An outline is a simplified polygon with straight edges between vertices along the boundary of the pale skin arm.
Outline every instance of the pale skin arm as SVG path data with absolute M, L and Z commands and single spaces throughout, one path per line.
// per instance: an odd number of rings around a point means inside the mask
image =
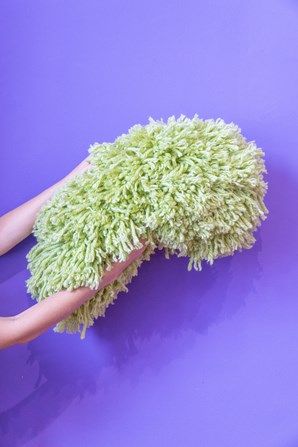
M 87 287 L 81 287 L 77 288 L 72 291 L 64 290 L 58 292 L 41 301 L 22 312 L 14 316 L 4 317 L 0 317 L 0 350 L 16 344 L 23 344 L 37 337 L 48 329 L 68 316 L 82 304 L 96 294 L 99 290 L 115 280 L 125 268 L 142 254 L 146 247 L 144 244 L 143 247 L 132 251 L 125 262 L 116 262 L 112 264 L 112 269 L 105 272 L 99 284 L 98 288 L 94 289 Z M 28 236 L 32 232 L 33 226 L 37 213 L 46 200 L 50 198 L 55 188 L 74 175 L 92 167 L 89 163 L 84 159 L 73 171 L 61 180 L 45 190 L 35 197 L 9 212 L 0 217 L 0 254 L 4 254 L 17 244 Z M 145 240 L 141 238 L 141 243 L 145 244 Z
M 37 213 L 45 202 L 51 197 L 54 190 L 75 175 L 83 171 L 92 167 L 92 166 L 85 158 L 81 163 L 62 179 L 43 191 L 41 193 L 0 217 L 0 255 L 4 254 L 24 239 L 31 234 L 33 226 Z

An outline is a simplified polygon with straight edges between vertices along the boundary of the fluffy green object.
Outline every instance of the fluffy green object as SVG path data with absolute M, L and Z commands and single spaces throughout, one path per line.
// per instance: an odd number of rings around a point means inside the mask
M 81 339 L 85 338 L 86 329 L 94 324 L 94 319 L 105 315 L 106 308 L 112 303 L 120 291 L 128 291 L 127 285 L 138 272 L 138 268 L 145 259 L 149 261 L 156 248 L 165 250 L 166 259 L 173 254 L 189 257 L 188 269 L 202 270 L 202 259 L 212 265 L 215 258 L 232 255 L 235 250 L 249 249 L 255 241 L 253 233 L 269 211 L 263 201 L 268 186 L 262 175 L 266 170 L 263 158 L 264 152 L 252 141 L 248 142 L 241 134 L 241 129 L 233 123 L 227 124 L 221 118 L 201 120 L 196 113 L 192 120 L 182 115 L 176 120 L 174 114 L 167 121 L 150 119 L 147 125 L 135 125 L 112 142 L 95 143 L 88 148 L 88 160 L 94 167 L 74 177 L 55 190 L 51 198 L 41 207 L 32 229 L 37 241 L 26 256 L 31 276 L 26 281 L 28 293 L 39 301 L 63 289 L 71 290 L 81 286 L 98 287 L 105 268 L 109 270 L 113 262 L 125 260 L 133 249 L 142 247 L 140 239 L 147 239 L 147 246 L 141 256 L 126 268 L 114 282 L 101 289 L 90 299 L 69 316 L 54 327 L 55 332 L 81 333 Z

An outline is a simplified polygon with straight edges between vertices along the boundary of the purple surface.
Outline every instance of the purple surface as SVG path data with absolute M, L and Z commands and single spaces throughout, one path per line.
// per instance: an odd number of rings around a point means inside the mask
M 112 140 L 136 123 L 147 124 L 149 115 L 156 119 L 183 113 L 191 118 L 196 112 L 203 119 L 219 117 L 237 123 L 248 140 L 254 140 L 265 152 L 269 186 L 265 201 L 270 213 L 255 235 L 257 240 L 253 248 L 216 261 L 212 267 L 203 262 L 203 272 L 187 271 L 187 258 L 172 257 L 167 261 L 159 250 L 149 262 L 145 261 L 126 294 L 122 292 L 104 317 L 88 330 L 84 342 L 77 335 L 57 334 L 50 330 L 30 343 L 0 350 L 0 447 L 107 446 L 268 447 L 298 447 L 298 396 L 297 198 L 298 2 L 293 0 L 181 2 L 160 1 L 144 2 L 50 1 L 2 1 L 0 19 L 1 79 L 1 197 L 0 214 L 4 213 L 26 201 L 64 176 L 86 157 L 89 144 Z M 0 315 L 13 315 L 34 304 L 24 286 L 29 275 L 24 257 L 36 240 L 31 236 L 0 258 Z

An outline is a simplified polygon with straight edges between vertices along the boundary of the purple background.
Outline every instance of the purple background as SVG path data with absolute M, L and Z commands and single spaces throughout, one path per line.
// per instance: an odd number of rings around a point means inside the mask
M 199 447 L 298 447 L 298 391 L 297 202 L 298 4 L 296 0 L 160 1 L 30 1 L 2 0 L 0 20 L 1 45 L 1 168 L 0 185 L 2 214 L 28 200 L 63 177 L 86 156 L 89 145 L 95 142 L 111 141 L 137 123 L 147 124 L 149 116 L 158 119 L 183 113 L 191 118 L 196 113 L 203 119 L 219 117 L 237 123 L 248 140 L 254 140 L 265 152 L 269 186 L 265 201 L 270 213 L 255 235 L 257 240 L 253 248 L 216 260 L 212 267 L 203 261 L 203 272 L 187 271 L 188 259 L 173 257 L 166 261 L 163 252 L 157 251 L 149 263 L 145 261 L 126 294 L 122 292 L 104 317 L 88 330 L 84 342 L 77 335 L 57 334 L 50 330 L 26 345 L 17 345 L 0 352 L 0 445 L 4 447 L 102 446 L 117 447 L 176 446 Z M 13 315 L 35 304 L 25 290 L 25 279 L 29 277 L 25 256 L 36 240 L 31 236 L 0 258 L 0 315 Z

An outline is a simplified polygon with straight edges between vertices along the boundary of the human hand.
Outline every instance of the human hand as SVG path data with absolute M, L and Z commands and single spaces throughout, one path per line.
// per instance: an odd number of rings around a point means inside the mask
M 66 176 L 64 179 L 72 178 L 76 174 L 84 172 L 85 170 L 93 168 L 94 166 L 87 160 L 89 156 L 88 156 L 80 163 L 68 174 Z
M 113 262 L 111 270 L 105 270 L 105 272 L 100 282 L 99 288 L 102 288 L 111 283 L 133 262 L 138 258 L 139 258 L 146 248 L 145 244 L 146 240 L 144 239 L 140 239 L 140 241 L 143 245 L 141 248 L 135 249 L 131 252 L 126 260 L 127 261 L 117 262 Z

